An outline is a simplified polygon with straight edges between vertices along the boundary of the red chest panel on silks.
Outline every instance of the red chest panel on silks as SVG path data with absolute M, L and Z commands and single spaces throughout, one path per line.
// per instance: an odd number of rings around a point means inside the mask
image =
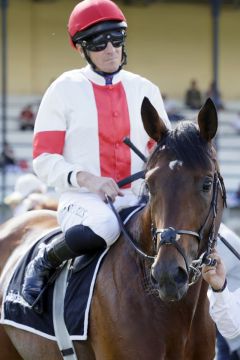
M 123 143 L 123 139 L 127 136 L 130 137 L 130 120 L 125 91 L 121 83 L 113 85 L 101 86 L 92 83 L 96 103 L 98 118 L 99 148 L 101 176 L 112 177 L 116 182 L 126 177 L 131 175 L 131 157 L 130 148 Z M 130 185 L 125 186 L 130 188 Z

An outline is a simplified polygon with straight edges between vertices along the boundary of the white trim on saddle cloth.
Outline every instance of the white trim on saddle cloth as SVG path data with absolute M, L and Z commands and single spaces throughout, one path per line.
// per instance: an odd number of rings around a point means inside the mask
M 124 218 L 123 224 L 126 225 L 133 215 L 142 209 L 147 205 L 145 204 L 141 204 L 141 205 L 132 211 L 126 218 L 125 220 Z
M 89 295 L 88 300 L 86 306 L 85 314 L 84 319 L 84 331 L 83 335 L 71 335 L 70 338 L 72 341 L 75 340 L 87 340 L 88 328 L 88 324 L 90 308 L 92 297 L 96 280 L 99 268 L 100 265 L 103 258 L 106 254 L 110 248 L 109 246 L 101 255 L 96 266 L 93 277 L 91 282 Z
M 90 308 L 93 293 L 99 267 L 103 258 L 106 254 L 110 248 L 107 248 L 100 256 L 97 262 L 93 275 L 90 286 L 89 294 L 86 305 L 84 317 L 84 330 L 82 335 L 68 335 L 72 341 L 77 340 L 86 340 L 88 333 L 88 324 Z M 5 318 L 4 305 L 6 297 L 6 293 L 10 282 L 13 276 L 15 270 L 22 259 L 22 256 L 16 264 L 13 269 L 10 276 L 9 281 L 5 289 L 3 299 L 1 316 L 0 323 L 12 326 L 35 334 L 51 340 L 57 341 L 56 337 L 41 331 L 33 327 L 27 326 L 12 320 L 6 319 Z M 16 294 L 8 294 L 10 301 L 20 303 L 22 306 L 29 307 L 29 306 L 20 295 Z M 124 225 L 129 221 L 134 214 L 143 208 L 141 204 L 139 207 L 135 209 L 128 215 L 124 221 Z M 41 239 L 40 237 L 36 242 Z

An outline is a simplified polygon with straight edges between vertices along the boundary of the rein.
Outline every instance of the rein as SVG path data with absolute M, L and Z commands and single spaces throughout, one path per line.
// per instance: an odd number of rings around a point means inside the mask
M 119 214 L 115 208 L 113 204 L 112 199 L 108 196 L 107 195 L 107 200 L 118 221 L 121 231 L 122 232 L 124 236 L 137 252 L 145 258 L 148 259 L 154 260 L 156 256 L 152 256 L 148 255 L 144 252 L 136 245 L 131 237 L 127 231 L 125 227 Z M 139 210 L 146 206 L 145 205 L 141 205 L 143 206 L 140 206 Z
M 117 183 L 120 188 L 136 180 L 140 179 L 144 179 L 145 177 L 145 171 L 140 171 L 136 173 L 125 178 L 121 180 Z

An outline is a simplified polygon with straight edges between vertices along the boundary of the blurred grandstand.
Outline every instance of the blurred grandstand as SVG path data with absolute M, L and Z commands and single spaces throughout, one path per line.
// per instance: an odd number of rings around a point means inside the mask
M 168 0 L 122 0 L 123 3 L 127 5 L 134 5 L 142 3 L 142 4 L 147 5 L 159 2 L 160 3 L 167 3 L 165 2 L 172 3 L 189 3 L 193 4 L 194 3 L 207 4 L 211 2 L 211 0 Z M 235 7 L 239 7 L 240 5 L 240 0 L 221 0 L 222 4 L 228 5 L 232 5 Z M 43 1 L 47 1 L 45 0 L 33 0 L 39 2 Z

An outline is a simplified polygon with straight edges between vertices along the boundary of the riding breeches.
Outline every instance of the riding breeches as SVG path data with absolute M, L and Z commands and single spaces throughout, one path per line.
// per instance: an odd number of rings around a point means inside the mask
M 117 239 L 120 233 L 120 228 L 117 219 L 110 206 L 101 200 L 101 199 L 98 195 L 91 193 L 83 193 L 69 192 L 64 194 L 60 197 L 58 211 L 58 221 L 63 232 L 66 233 L 66 231 L 78 225 L 82 225 L 89 228 L 97 235 L 104 239 L 108 246 L 112 245 Z M 117 197 L 114 203 L 114 206 L 118 212 L 123 208 L 136 205 L 138 201 L 138 197 L 128 190 L 123 190 L 124 196 L 122 197 Z

